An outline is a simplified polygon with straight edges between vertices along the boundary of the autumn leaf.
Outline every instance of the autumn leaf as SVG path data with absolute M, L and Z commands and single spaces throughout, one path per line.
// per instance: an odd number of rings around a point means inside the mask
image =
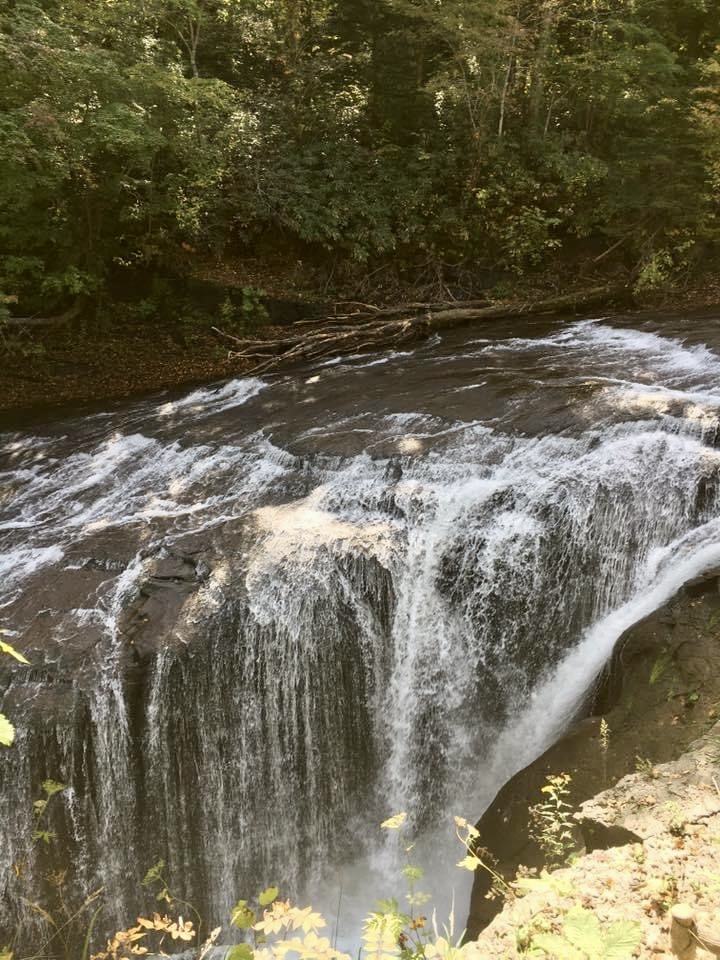
M 407 820 L 407 812 L 402 812 L 392 816 L 384 821 L 380 825 L 382 829 L 391 830 L 399 829 Z
M 10 655 L 12 657 L 22 664 L 29 665 L 29 661 L 11 645 L 1 640 L 0 641 L 0 652 Z
M 6 747 L 10 747 L 14 741 L 15 737 L 15 727 L 10 722 L 5 715 L 0 713 L 0 744 Z

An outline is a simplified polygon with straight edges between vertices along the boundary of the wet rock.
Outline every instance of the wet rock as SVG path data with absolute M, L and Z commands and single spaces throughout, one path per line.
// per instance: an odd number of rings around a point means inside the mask
M 210 564 L 197 553 L 166 552 L 148 562 L 147 578 L 140 587 L 137 598 L 124 613 L 121 625 L 122 635 L 132 647 L 136 659 L 142 663 L 157 653 L 159 643 L 166 643 L 181 630 L 183 608 L 188 600 L 207 579 L 211 570 Z

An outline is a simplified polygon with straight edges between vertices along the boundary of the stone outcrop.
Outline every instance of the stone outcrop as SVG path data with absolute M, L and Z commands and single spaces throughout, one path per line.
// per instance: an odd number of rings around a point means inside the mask
M 709 929 L 720 900 L 720 791 L 716 783 L 720 770 L 720 724 L 715 725 L 710 732 L 691 745 L 680 759 L 626 776 L 615 786 L 582 805 L 576 816 L 582 833 L 596 844 L 599 840 L 620 846 L 599 847 L 578 858 L 574 864 L 530 883 L 530 892 L 509 901 L 478 939 L 487 960 L 519 956 L 532 947 L 533 936 L 546 932 L 562 935 L 564 919 L 569 909 L 579 906 L 592 911 L 606 930 L 619 921 L 635 923 L 639 942 L 632 955 L 643 960 L 671 958 L 670 909 L 677 902 L 690 903 L 697 919 Z M 697 960 L 710 955 L 698 947 Z
M 624 634 L 590 707 L 594 714 L 585 718 L 540 758 L 509 781 L 479 822 L 481 840 L 508 879 L 513 879 L 519 866 L 541 868 L 545 858 L 529 830 L 529 808 L 542 800 L 541 788 L 550 774 L 570 773 L 571 802 L 577 810 L 578 847 L 588 852 L 581 862 L 601 872 L 611 890 L 617 870 L 626 871 L 635 863 L 633 851 L 640 844 L 646 858 L 677 848 L 681 823 L 693 826 L 692 843 L 696 846 L 720 824 L 720 728 L 713 727 L 720 712 L 720 579 L 715 572 L 685 586 L 672 601 Z M 467 934 L 474 939 L 502 908 L 502 901 L 488 899 L 489 875 L 479 870 L 474 885 Z M 482 942 L 494 943 L 498 930 L 522 924 L 523 900 L 511 907 L 482 934 Z M 600 727 L 603 718 L 610 729 L 606 749 L 603 745 Z M 582 890 L 586 879 L 572 880 Z M 702 869 L 713 870 L 708 861 Z

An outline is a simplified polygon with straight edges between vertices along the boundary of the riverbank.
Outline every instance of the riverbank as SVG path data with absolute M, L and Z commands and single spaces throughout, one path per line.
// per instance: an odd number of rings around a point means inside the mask
M 529 808 L 543 801 L 542 788 L 550 775 L 570 774 L 568 802 L 575 811 L 576 842 L 584 853 L 571 867 L 557 872 L 528 896 L 503 904 L 499 899 L 487 899 L 489 884 L 485 873 L 477 873 L 468 927 L 470 936 L 479 937 L 488 958 L 520 955 L 516 937 L 521 930 L 532 940 L 533 931 L 561 934 L 566 911 L 579 904 L 593 911 L 604 924 L 627 919 L 639 922 L 644 936 L 639 957 L 662 956 L 669 947 L 669 908 L 682 900 L 700 909 L 717 908 L 717 890 L 706 880 L 718 872 L 717 834 L 720 827 L 720 792 L 717 787 L 720 696 L 720 641 L 716 627 L 720 609 L 720 579 L 715 572 L 685 586 L 672 601 L 629 630 L 618 643 L 610 676 L 600 691 L 594 715 L 582 721 L 535 762 L 519 773 L 506 785 L 480 822 L 481 837 L 510 883 L 520 867 L 540 868 L 546 858 L 529 830 Z
M 217 286 L 217 294 L 206 299 L 196 315 L 186 309 L 173 316 L 141 318 L 131 313 L 125 321 L 101 324 L 83 319 L 62 324 L 14 329 L 0 356 L 0 412 L 51 409 L 60 406 L 120 401 L 158 391 L 186 387 L 245 374 L 253 366 L 254 360 L 229 357 L 227 345 L 211 330 L 214 323 L 224 327 L 224 321 L 218 318 L 218 304 L 228 291 L 241 299 L 252 291 L 250 307 L 256 313 L 257 288 L 248 286 L 249 282 L 263 283 L 270 311 L 263 309 L 262 325 L 252 334 L 270 340 L 286 337 L 290 326 L 299 318 L 330 313 L 338 302 L 351 303 L 352 291 L 334 291 L 331 299 L 325 290 L 298 283 L 294 286 L 261 274 L 221 271 L 206 281 Z M 720 281 L 706 277 L 700 285 L 643 297 L 636 294 L 630 309 L 633 316 L 644 312 L 701 310 L 720 303 Z M 540 300 L 558 294 L 559 281 L 529 282 L 517 286 L 512 299 Z M 428 295 L 427 291 L 395 291 L 381 302 L 383 306 Z M 506 301 L 491 294 L 488 302 L 501 304 Z

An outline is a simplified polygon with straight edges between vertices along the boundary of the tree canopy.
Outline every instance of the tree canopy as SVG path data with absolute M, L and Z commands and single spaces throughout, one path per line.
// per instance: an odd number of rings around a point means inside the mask
M 8 0 L 0 14 L 0 293 L 27 311 L 61 307 L 79 296 L 95 300 L 128 272 L 188 270 L 194 256 L 278 250 L 291 258 L 323 258 L 335 264 L 388 262 L 524 272 L 574 250 L 596 257 L 613 247 L 650 277 L 685 265 L 716 241 L 720 176 L 720 6 L 712 0 L 142 0 Z

